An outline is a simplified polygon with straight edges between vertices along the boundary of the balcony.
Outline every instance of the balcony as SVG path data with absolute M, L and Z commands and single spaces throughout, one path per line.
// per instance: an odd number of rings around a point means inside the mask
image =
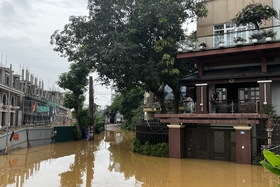
M 202 37 L 198 37 L 198 42 L 191 42 L 187 40 L 181 40 L 178 44 L 178 52 L 181 53 L 200 51 L 228 48 L 244 46 L 249 46 L 253 45 L 271 43 L 280 41 L 280 26 L 276 26 L 274 27 L 269 27 L 262 29 L 258 30 L 254 29 L 239 29 L 239 31 L 233 30 L 226 33 L 207 36 Z M 268 31 L 271 30 L 276 33 L 276 34 L 275 38 L 270 41 L 266 41 L 266 37 L 263 37 L 255 42 L 250 39 L 250 36 L 253 34 L 261 33 L 264 31 Z M 235 43 L 234 40 L 236 37 L 240 37 L 246 40 L 246 41 L 239 43 Z M 204 43 L 208 46 L 206 48 L 200 47 L 200 43 Z
M 228 100 L 226 101 L 219 101 L 217 105 L 217 107 L 215 111 L 212 110 L 211 104 L 209 101 L 209 113 L 226 113 L 230 114 L 243 113 L 258 113 L 259 111 L 259 101 L 257 100 L 249 100 L 251 101 L 245 100 Z M 197 107 L 196 103 L 190 104 L 191 103 L 186 103 L 186 104 L 181 101 L 180 103 L 179 101 L 179 113 L 195 113 Z M 143 107 L 144 112 L 160 112 L 160 105 L 157 101 L 156 103 L 150 104 L 144 104 Z M 166 104 L 167 111 L 171 111 L 170 112 L 174 111 L 173 108 L 173 102 L 164 103 Z
M 174 114 L 170 113 L 166 114 L 160 114 L 160 108 L 152 110 L 147 110 L 148 108 L 151 109 L 147 104 L 144 108 L 144 111 L 151 111 L 156 112 L 155 117 L 157 118 L 161 118 L 161 122 L 166 123 L 185 123 L 218 124 L 259 124 L 261 119 L 267 119 L 269 115 L 265 114 L 259 114 L 259 101 L 249 100 L 251 101 L 245 100 L 231 100 L 233 101 L 227 100 L 229 101 L 219 101 L 219 102 L 215 111 L 212 110 L 210 102 L 209 102 L 209 113 L 203 114 L 198 114 L 195 112 L 197 107 L 201 107 L 196 104 L 197 103 L 191 104 L 186 104 L 184 107 L 181 102 L 180 106 L 181 110 L 179 108 L 179 114 Z

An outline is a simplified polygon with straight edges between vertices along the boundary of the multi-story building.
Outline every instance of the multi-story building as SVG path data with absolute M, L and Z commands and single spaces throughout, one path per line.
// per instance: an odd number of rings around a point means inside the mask
M 44 85 L 43 81 L 40 81 L 26 70 L 22 69 L 22 75 L 15 74 L 11 66 L 10 68 L 4 67 L 0 67 L 0 129 L 7 125 L 10 126 L 31 126 L 55 124 L 66 125 L 67 121 L 67 116 L 70 110 L 62 106 L 63 94 L 59 92 L 55 91 L 48 91 L 44 90 Z
M 154 116 L 161 118 L 161 122 L 169 123 L 169 156 L 175 158 L 180 158 L 184 157 L 212 159 L 234 161 L 238 163 L 250 164 L 257 160 L 257 156 L 260 155 L 263 148 L 272 147 L 278 147 L 280 144 L 279 138 L 280 128 L 280 121 L 274 120 L 273 128 L 268 128 L 265 122 L 269 116 L 264 113 L 264 107 L 271 105 L 275 106 L 276 114 L 280 116 L 280 33 L 279 20 L 274 19 L 263 23 L 260 27 L 264 30 L 272 29 L 277 32 L 276 39 L 267 42 L 264 38 L 253 44 L 249 38 L 251 34 L 256 33 L 261 31 L 255 29 L 253 25 L 240 26 L 238 27 L 230 21 L 239 11 L 253 1 L 249 0 L 213 0 L 207 2 L 208 16 L 197 21 L 197 34 L 199 42 L 196 43 L 196 48 L 188 50 L 188 43 L 185 43 L 176 58 L 185 58 L 196 67 L 198 71 L 185 77 L 181 82 L 186 86 L 190 88 L 189 91 L 196 103 L 194 113 L 186 114 L 158 114 Z M 216 113 L 211 113 L 210 95 L 213 89 L 218 93 L 218 105 Z M 273 7 L 279 12 L 280 6 L 280 2 L 276 0 L 255 0 L 255 3 L 265 3 Z M 234 38 L 238 36 L 245 38 L 247 41 L 242 44 L 234 44 Z M 203 49 L 198 47 L 201 42 L 206 43 L 208 47 Z M 224 47 L 218 46 L 219 41 L 224 41 Z

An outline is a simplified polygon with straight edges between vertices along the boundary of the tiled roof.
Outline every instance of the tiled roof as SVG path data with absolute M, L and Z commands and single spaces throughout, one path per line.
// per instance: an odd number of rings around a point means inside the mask
M 209 70 L 205 70 L 203 76 L 199 77 L 198 78 L 198 73 L 196 72 L 193 74 L 185 76 L 182 80 L 182 81 L 187 80 L 210 80 L 221 79 L 236 78 L 261 77 L 266 76 L 264 77 L 271 76 L 280 76 L 280 65 L 272 65 L 267 67 L 267 72 L 263 73 L 262 71 L 261 73 L 261 66 L 247 67 L 235 68 L 221 69 Z

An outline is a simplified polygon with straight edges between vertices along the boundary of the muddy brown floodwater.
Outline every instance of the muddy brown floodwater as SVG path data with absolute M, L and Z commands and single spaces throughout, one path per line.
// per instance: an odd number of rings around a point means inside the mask
M 136 135 L 132 132 L 122 131 L 116 131 L 118 128 L 111 128 L 102 134 L 96 135 L 94 141 L 80 141 L 52 144 L 49 145 L 13 151 L 10 155 L 4 155 L 0 156 L 0 187 L 134 187 L 228 187 L 277 187 L 279 181 L 277 177 L 266 170 L 261 166 L 253 165 L 242 165 L 229 162 L 195 159 L 182 159 L 160 158 L 145 156 L 136 154 L 129 151 L 132 138 Z

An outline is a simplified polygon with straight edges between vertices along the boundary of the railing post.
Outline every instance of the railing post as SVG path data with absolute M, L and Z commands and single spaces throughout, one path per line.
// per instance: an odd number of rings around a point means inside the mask
M 259 101 L 257 99 L 256 104 L 256 113 L 258 113 L 258 109 Z
M 231 103 L 231 112 L 234 113 L 233 104 L 234 106 L 233 100 Z

